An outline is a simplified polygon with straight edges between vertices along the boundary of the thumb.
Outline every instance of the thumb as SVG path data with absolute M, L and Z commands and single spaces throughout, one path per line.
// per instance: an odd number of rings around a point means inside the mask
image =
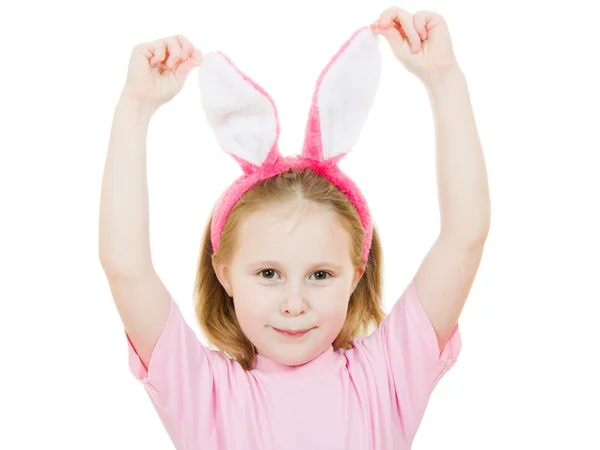
M 405 46 L 408 42 L 405 40 L 397 29 L 393 27 L 388 27 L 390 28 L 380 29 L 378 33 L 384 36 L 388 42 L 391 48 L 397 57 L 400 58 Z
M 181 84 L 185 81 L 191 71 L 196 67 L 200 66 L 202 64 L 197 60 L 192 58 L 180 64 L 179 64 L 175 72 L 175 76 L 178 82 Z

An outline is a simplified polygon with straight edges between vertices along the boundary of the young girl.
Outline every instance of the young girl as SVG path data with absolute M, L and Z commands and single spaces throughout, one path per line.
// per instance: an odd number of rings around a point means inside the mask
M 369 27 L 357 31 L 340 50 L 320 77 L 314 94 L 302 155 L 283 158 L 278 149 L 279 125 L 275 106 L 267 93 L 218 52 L 204 56 L 182 35 L 137 46 L 132 53 L 126 85 L 116 109 L 102 187 L 100 219 L 100 258 L 127 335 L 131 371 L 143 383 L 176 449 L 378 449 L 410 449 L 431 394 L 441 377 L 454 365 L 461 347 L 458 319 L 473 282 L 480 261 L 490 222 L 489 196 L 484 163 L 464 77 L 454 57 L 447 26 L 440 15 L 424 11 L 413 15 L 398 8 L 389 8 Z M 385 36 L 398 60 L 425 84 L 432 104 L 436 130 L 441 231 L 417 273 L 386 318 L 381 308 L 381 250 L 367 205 L 357 186 L 336 165 L 356 141 L 376 90 L 379 71 L 378 34 Z M 179 92 L 190 70 L 200 65 L 202 102 L 220 145 L 241 164 L 244 174 L 220 198 L 206 229 L 197 275 L 196 312 L 201 327 L 217 351 L 202 346 L 153 268 L 148 235 L 148 204 L 145 171 L 145 141 L 150 116 Z M 370 325 L 378 326 L 372 334 L 364 336 Z

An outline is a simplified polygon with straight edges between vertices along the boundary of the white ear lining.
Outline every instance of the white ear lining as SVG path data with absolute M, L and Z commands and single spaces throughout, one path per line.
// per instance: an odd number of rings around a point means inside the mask
M 373 34 L 369 28 L 355 35 L 353 40 L 333 64 L 323 78 L 319 89 L 318 100 L 323 156 L 324 160 L 349 152 L 357 142 L 374 100 L 379 83 L 381 68 L 381 60 L 378 37 Z
M 275 142 L 277 123 L 274 106 L 268 98 L 264 95 L 248 80 L 221 54 L 214 52 L 204 56 L 202 65 L 199 72 L 199 79 L 202 105 L 205 112 L 207 121 L 213 130 L 218 141 L 223 150 L 244 160 L 255 165 L 259 166 L 264 162 Z

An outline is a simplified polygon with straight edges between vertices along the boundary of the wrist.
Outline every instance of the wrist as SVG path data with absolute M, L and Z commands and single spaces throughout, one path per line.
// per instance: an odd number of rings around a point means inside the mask
M 115 109 L 117 113 L 118 112 L 122 112 L 128 115 L 128 116 L 132 116 L 141 120 L 147 120 L 149 121 L 156 111 L 158 109 L 153 106 L 145 102 L 140 101 L 126 95 L 122 94 L 119 99 Z
M 431 101 L 435 100 L 439 97 L 442 97 L 449 93 L 456 93 L 456 92 L 467 88 L 466 78 L 463 73 L 460 67 L 456 66 L 441 73 L 434 75 L 425 84 L 426 89 Z

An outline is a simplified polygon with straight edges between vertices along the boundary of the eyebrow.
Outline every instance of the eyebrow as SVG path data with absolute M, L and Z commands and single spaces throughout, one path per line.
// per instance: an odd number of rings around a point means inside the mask
M 313 270 L 321 268 L 325 268 L 329 269 L 340 272 L 343 268 L 343 267 L 339 265 L 323 261 L 311 265 L 309 269 Z M 248 267 L 278 267 L 282 265 L 276 261 L 268 260 L 264 260 L 260 261 L 253 262 L 248 264 Z
M 258 261 L 249 263 L 248 266 L 277 266 L 280 264 L 275 261 L 267 260 L 261 260 L 263 261 Z

